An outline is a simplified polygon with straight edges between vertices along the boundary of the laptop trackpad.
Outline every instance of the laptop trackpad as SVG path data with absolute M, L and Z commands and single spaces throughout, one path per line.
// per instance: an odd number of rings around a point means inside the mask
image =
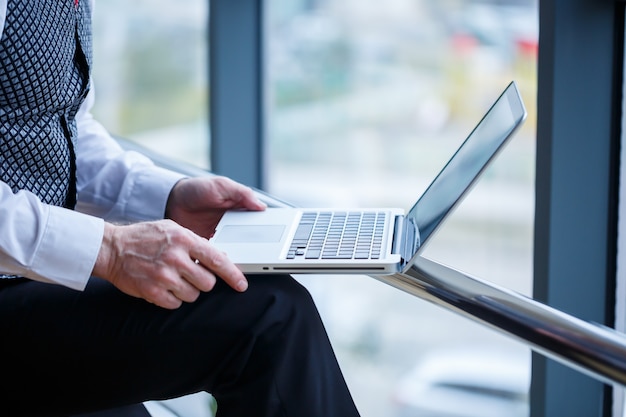
M 267 243 L 278 242 L 280 241 L 285 229 L 285 225 L 226 225 L 214 239 L 216 242 L 227 243 Z

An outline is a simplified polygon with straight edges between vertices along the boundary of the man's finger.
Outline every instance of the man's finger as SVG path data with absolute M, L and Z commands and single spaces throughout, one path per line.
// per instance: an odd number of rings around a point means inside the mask
M 242 272 L 230 261 L 225 253 L 219 251 L 214 248 L 209 246 L 209 249 L 196 254 L 191 254 L 193 258 L 198 259 L 200 264 L 217 276 L 218 276 L 230 286 L 237 291 L 242 292 L 248 288 L 248 283 L 246 278 Z
M 210 271 L 201 263 L 199 259 L 194 259 L 193 263 L 190 263 L 190 267 L 184 275 L 185 279 L 198 290 L 204 292 L 208 292 L 212 290 L 216 282 L 216 278 L 214 274 Z
M 194 285 L 192 280 L 183 275 L 177 284 L 168 291 L 173 294 L 176 298 L 184 302 L 190 303 L 196 301 L 202 289 Z
M 182 304 L 182 300 L 176 297 L 171 291 L 163 290 L 153 299 L 146 298 L 148 301 L 160 307 L 168 309 L 175 309 L 179 308 Z

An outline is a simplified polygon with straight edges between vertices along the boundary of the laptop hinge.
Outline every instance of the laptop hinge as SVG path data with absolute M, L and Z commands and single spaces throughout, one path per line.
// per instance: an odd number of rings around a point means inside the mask
M 395 220 L 394 236 L 392 249 L 392 253 L 400 254 L 401 258 L 401 265 L 404 265 L 411 260 L 419 245 L 419 233 L 416 226 L 413 221 L 403 216 L 397 216 Z
M 392 248 L 391 253 L 403 255 L 403 250 L 402 246 L 403 246 L 402 238 L 404 234 L 403 230 L 404 226 L 404 216 L 395 216 L 394 225 L 394 235 L 392 243 Z

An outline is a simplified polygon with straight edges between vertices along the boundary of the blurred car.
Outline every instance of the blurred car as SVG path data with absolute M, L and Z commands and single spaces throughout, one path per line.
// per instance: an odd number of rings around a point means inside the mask
M 214 417 L 217 409 L 217 405 L 215 400 L 210 394 L 203 392 L 189 395 L 169 400 L 157 401 L 151 401 L 144 403 L 144 405 L 152 417 Z
M 401 379 L 394 393 L 394 417 L 529 417 L 530 353 L 526 350 L 502 350 L 489 347 L 465 347 L 438 351 L 427 355 L 410 371 Z

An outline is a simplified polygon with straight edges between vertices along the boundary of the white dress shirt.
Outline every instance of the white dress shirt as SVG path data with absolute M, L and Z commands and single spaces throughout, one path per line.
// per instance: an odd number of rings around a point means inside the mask
M 124 152 L 109 134 L 92 116 L 90 112 L 94 99 L 93 88 L 76 116 L 78 131 L 76 151 L 78 201 L 75 211 L 44 204 L 32 193 L 24 190 L 14 194 L 9 186 L 0 180 L 0 274 L 23 276 L 38 281 L 58 283 L 81 291 L 86 285 L 95 263 L 103 239 L 104 220 L 128 222 L 163 218 L 165 207 L 170 190 L 182 175 L 156 167 L 150 160 L 135 152 Z M 0 40 L 4 27 L 8 0 L 0 0 Z

